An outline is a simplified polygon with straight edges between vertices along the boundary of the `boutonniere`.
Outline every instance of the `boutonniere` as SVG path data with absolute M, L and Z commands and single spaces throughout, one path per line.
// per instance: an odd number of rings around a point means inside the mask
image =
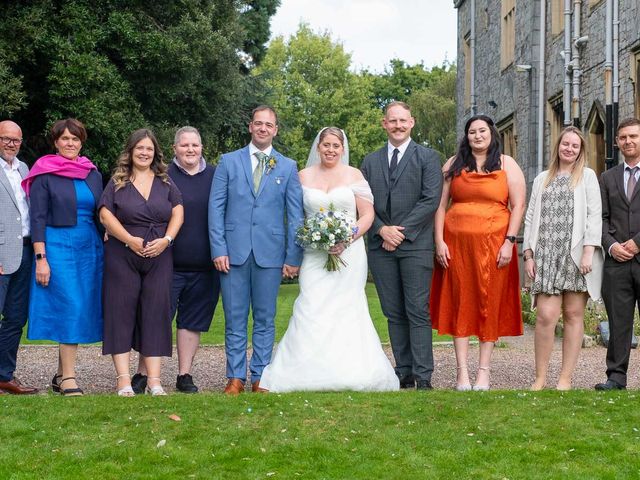
M 267 175 L 275 168 L 277 164 L 277 160 L 276 159 L 273 155 L 269 155 L 265 161 L 265 174 Z

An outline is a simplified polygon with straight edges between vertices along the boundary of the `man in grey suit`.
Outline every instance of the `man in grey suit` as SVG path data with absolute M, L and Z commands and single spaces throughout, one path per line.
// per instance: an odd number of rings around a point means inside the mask
M 640 188 L 636 185 L 640 179 L 640 119 L 630 118 L 620 122 L 617 130 L 616 141 L 620 151 L 624 157 L 624 162 L 604 172 L 600 178 L 601 187 L 603 224 L 602 244 L 606 252 L 603 275 L 602 293 L 609 321 L 610 338 L 607 351 L 607 381 L 596 385 L 595 390 L 611 390 L 626 389 L 628 368 L 633 330 L 635 308 L 640 302 Z
M 386 108 L 382 124 L 387 133 L 388 142 L 383 148 L 365 157 L 361 169 L 374 194 L 375 220 L 368 234 L 368 258 L 383 312 L 387 318 L 390 338 L 401 388 L 431 389 L 431 377 L 433 370 L 432 333 L 429 311 L 429 295 L 433 263 L 433 217 L 440 201 L 442 182 L 440 158 L 436 152 L 414 142 L 409 136 L 415 123 L 408 105 L 402 102 L 392 102 Z
M 22 141 L 22 131 L 16 123 L 6 120 L 0 123 L 0 311 L 2 315 L 0 322 L 0 392 L 15 394 L 32 394 L 38 392 L 36 388 L 25 386 L 14 376 L 18 349 L 22 331 L 27 319 L 33 250 L 31 244 L 27 198 L 21 186 L 21 182 L 28 172 L 28 166 L 16 158 Z

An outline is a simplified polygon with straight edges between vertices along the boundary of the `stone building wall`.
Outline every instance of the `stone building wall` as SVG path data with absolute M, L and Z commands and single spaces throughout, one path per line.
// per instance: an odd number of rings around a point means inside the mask
M 513 64 L 503 70 L 500 69 L 501 0 L 476 0 L 476 33 L 475 80 L 477 112 L 490 115 L 499 124 L 512 116 L 516 137 L 516 159 L 524 170 L 529 186 L 537 173 L 537 122 L 540 4 L 540 0 L 516 0 L 515 45 L 515 58 Z M 590 113 L 595 107 L 604 122 L 605 92 L 604 85 L 606 0 L 591 7 L 588 0 L 582 0 L 581 35 L 588 35 L 589 40 L 581 51 L 581 67 L 583 71 L 580 88 L 581 96 L 580 123 L 584 130 Z M 619 66 L 620 78 L 619 101 L 619 119 L 633 115 L 635 111 L 635 86 L 632 73 L 632 64 L 640 49 L 640 0 L 619 0 Z M 551 35 L 551 0 L 546 0 L 545 95 L 545 143 L 544 166 L 548 163 L 552 125 L 550 102 L 561 101 L 564 81 L 564 61 L 560 54 L 564 47 L 564 31 L 556 35 Z M 472 112 L 464 104 L 465 67 L 464 42 L 470 30 L 470 0 L 455 0 L 454 5 L 458 10 L 458 98 L 457 118 L 458 136 L 462 134 L 464 123 Z M 533 68 L 527 72 L 519 72 L 515 65 L 529 65 Z

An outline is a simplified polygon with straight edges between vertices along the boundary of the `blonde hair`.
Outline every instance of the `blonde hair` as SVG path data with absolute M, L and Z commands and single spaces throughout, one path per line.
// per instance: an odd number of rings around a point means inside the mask
M 553 147 L 551 161 L 549 165 L 548 172 L 542 188 L 546 188 L 552 181 L 556 177 L 559 170 L 560 161 L 559 156 L 559 148 L 564 136 L 569 133 L 575 133 L 580 139 L 580 151 L 573 167 L 570 178 L 570 187 L 573 191 L 582 179 L 586 161 L 586 142 L 583 133 L 576 126 L 568 126 L 561 132 Z
M 162 152 L 155 136 L 151 130 L 147 129 L 140 129 L 133 132 L 128 139 L 124 149 L 119 157 L 112 177 L 116 191 L 120 189 L 130 182 L 133 171 L 133 163 L 132 156 L 134 148 L 139 142 L 145 138 L 149 138 L 152 142 L 154 146 L 154 156 L 150 168 L 153 172 L 155 176 L 159 177 L 164 183 L 169 183 L 169 179 L 167 173 L 167 169 Z

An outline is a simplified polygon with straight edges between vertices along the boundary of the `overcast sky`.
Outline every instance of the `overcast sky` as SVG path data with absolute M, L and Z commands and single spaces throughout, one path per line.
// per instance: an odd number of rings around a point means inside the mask
M 392 58 L 399 58 L 409 64 L 423 63 L 428 67 L 442 64 L 445 59 L 451 62 L 456 60 L 456 42 L 457 10 L 453 9 L 453 0 L 281 0 L 281 5 L 272 20 L 271 26 L 272 36 L 282 35 L 286 38 L 295 33 L 301 21 L 308 23 L 315 32 L 329 31 L 333 40 L 341 42 L 346 51 L 352 54 L 352 66 L 356 69 L 366 68 L 380 73 Z

